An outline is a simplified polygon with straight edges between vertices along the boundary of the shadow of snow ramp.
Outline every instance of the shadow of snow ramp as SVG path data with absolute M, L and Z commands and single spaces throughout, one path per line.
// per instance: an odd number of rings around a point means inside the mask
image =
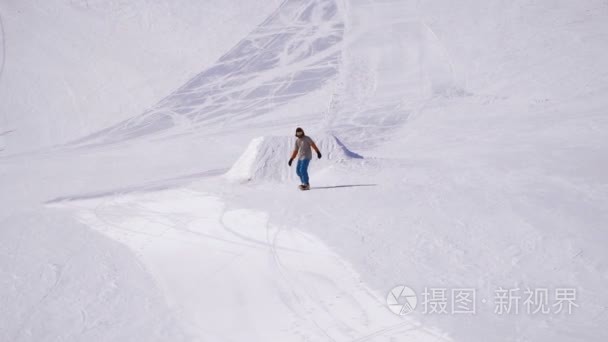
M 290 168 L 287 162 L 295 147 L 295 140 L 293 137 L 275 136 L 264 136 L 253 139 L 248 146 L 245 151 L 225 175 L 228 180 L 237 182 L 260 181 L 282 181 L 296 179 L 295 168 L 296 160 Z M 317 159 L 313 150 L 313 159 L 310 165 L 309 169 L 311 173 L 341 162 L 352 159 L 362 159 L 363 157 L 351 151 L 336 137 L 332 135 L 328 135 L 318 138 L 312 137 L 323 154 L 321 159 Z

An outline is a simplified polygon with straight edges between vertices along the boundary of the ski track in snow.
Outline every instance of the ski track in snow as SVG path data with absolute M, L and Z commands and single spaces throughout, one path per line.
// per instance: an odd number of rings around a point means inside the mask
M 208 69 L 198 75 L 145 113 L 80 140 L 75 145 L 100 145 L 148 136 L 172 137 L 220 131 L 228 126 L 232 129 L 263 125 L 294 122 L 295 116 L 281 112 L 281 108 L 299 98 L 323 88 L 332 81 L 338 82 L 327 99 L 327 109 L 323 124 L 325 130 L 342 137 L 355 148 L 368 147 L 386 140 L 391 132 L 420 110 L 428 100 L 438 96 L 460 96 L 465 94 L 453 70 L 452 62 L 444 46 L 429 26 L 419 19 L 399 16 L 403 13 L 415 12 L 415 7 L 407 3 L 382 4 L 363 2 L 344 3 L 332 0 L 287 0 L 271 16 Z
M 459 96 L 465 94 L 452 69 L 452 63 L 442 43 L 426 23 L 413 15 L 417 10 L 413 4 L 406 2 L 386 2 L 353 1 L 348 3 L 346 10 L 345 36 L 348 42 L 341 51 L 341 59 L 337 86 L 330 100 L 328 114 L 325 121 L 326 127 L 355 148 L 362 148 L 371 144 L 377 144 L 390 138 L 390 133 L 405 123 L 410 116 L 418 112 L 427 101 L 438 96 Z M 412 17 L 403 15 L 412 13 Z
M 176 189 L 149 193 L 60 202 L 50 205 L 75 213 L 81 221 L 96 230 L 128 246 L 160 285 L 172 310 L 176 312 L 187 336 L 195 340 L 215 339 L 300 341 L 305 340 L 328 341 L 363 341 L 391 339 L 397 341 L 433 341 L 448 340 L 434 331 L 423 328 L 412 319 L 402 319 L 386 309 L 383 298 L 378 298 L 358 280 L 356 273 L 341 259 L 317 239 L 300 231 L 270 225 L 266 214 L 250 210 L 229 208 L 214 196 L 185 189 Z
M 184 130 L 192 132 L 211 126 L 243 125 L 289 102 L 319 89 L 337 73 L 344 26 L 342 21 L 338 2 L 333 0 L 286 0 L 269 18 L 222 57 L 211 67 L 195 77 L 146 113 L 90 136 L 78 142 L 85 145 L 116 142 L 156 133 L 171 134 L 170 129 L 178 129 L 180 134 L 185 134 Z

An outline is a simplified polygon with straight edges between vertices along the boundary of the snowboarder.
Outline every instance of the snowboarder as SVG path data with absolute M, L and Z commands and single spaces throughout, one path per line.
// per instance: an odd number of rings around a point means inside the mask
M 298 160 L 296 168 L 296 172 L 301 181 L 300 190 L 309 190 L 310 188 L 309 182 L 308 167 L 312 157 L 312 153 L 311 148 L 315 150 L 319 159 L 322 157 L 321 153 L 318 148 L 310 137 L 306 136 L 302 128 L 298 127 L 295 134 L 296 138 L 294 151 L 292 153 L 291 157 L 288 162 L 288 165 L 291 166 L 294 159 L 298 156 Z

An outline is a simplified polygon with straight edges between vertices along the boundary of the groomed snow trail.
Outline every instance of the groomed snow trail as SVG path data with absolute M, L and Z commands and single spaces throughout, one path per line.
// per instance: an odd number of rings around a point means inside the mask
M 390 339 L 397 341 L 445 341 L 449 339 L 421 326 L 412 319 L 402 319 L 388 310 L 384 299 L 371 292 L 347 263 L 329 249 L 319 240 L 298 230 L 269 225 L 267 213 L 228 207 L 217 197 L 188 189 L 174 189 L 157 192 L 75 201 L 56 202 L 53 206 L 73 210 L 81 221 L 94 229 L 128 246 L 156 280 L 163 291 L 170 307 L 177 315 L 189 340 L 254 341 L 369 341 Z

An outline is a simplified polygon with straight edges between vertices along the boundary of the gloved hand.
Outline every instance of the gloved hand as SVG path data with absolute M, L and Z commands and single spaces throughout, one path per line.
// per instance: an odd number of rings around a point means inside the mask
M 288 164 L 290 167 L 292 165 L 293 159 L 289 159 Z
M 321 159 L 322 155 L 320 151 L 318 152 L 317 153 L 318 159 Z

